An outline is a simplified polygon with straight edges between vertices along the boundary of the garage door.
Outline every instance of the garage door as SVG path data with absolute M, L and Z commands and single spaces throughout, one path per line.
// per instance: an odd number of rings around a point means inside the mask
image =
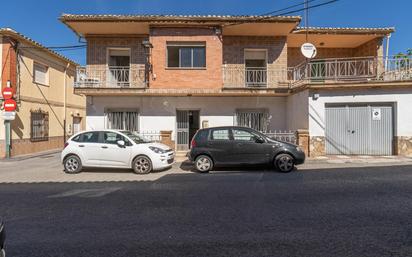
M 392 143 L 393 137 L 393 108 L 389 105 L 341 105 L 339 106 L 327 106 L 325 119 L 326 153 L 333 155 L 345 154 L 346 155 L 392 155 L 393 151 Z

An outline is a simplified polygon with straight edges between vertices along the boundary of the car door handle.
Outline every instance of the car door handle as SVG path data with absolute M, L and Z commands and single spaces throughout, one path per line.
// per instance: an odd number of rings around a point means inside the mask
M 85 147 L 85 145 L 77 145 L 80 147 Z
M 106 149 L 109 147 L 107 146 L 101 146 L 101 148 Z

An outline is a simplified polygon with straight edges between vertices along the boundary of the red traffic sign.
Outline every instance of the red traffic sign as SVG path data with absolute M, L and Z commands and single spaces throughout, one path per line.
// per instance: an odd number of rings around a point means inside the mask
M 7 112 L 11 112 L 16 110 L 17 104 L 15 100 L 11 99 L 6 99 L 3 104 L 4 110 Z
M 6 87 L 2 89 L 2 95 L 4 99 L 10 99 L 12 98 L 14 94 L 14 90 L 10 87 Z

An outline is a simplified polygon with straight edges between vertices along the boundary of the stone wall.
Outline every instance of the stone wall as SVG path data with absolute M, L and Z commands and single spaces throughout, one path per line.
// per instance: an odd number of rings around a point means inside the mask
M 315 137 L 310 137 L 309 157 L 315 157 L 322 156 L 326 155 L 325 142 L 325 137 L 321 136 L 313 136 Z
M 395 154 L 403 156 L 412 156 L 412 136 L 397 136 L 399 137 L 395 137 Z

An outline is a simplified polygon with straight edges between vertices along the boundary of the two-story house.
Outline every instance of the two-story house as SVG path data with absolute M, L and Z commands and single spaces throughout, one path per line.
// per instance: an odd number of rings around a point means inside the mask
M 14 120 L 10 121 L 10 132 L 6 130 L 2 116 L 2 109 L 0 113 L 0 158 L 30 154 L 53 150 L 62 149 L 67 137 L 84 129 L 85 105 L 86 97 L 73 92 L 73 87 L 76 71 L 77 63 L 46 47 L 26 36 L 10 28 L 0 28 L 0 80 L 1 88 L 12 87 L 17 105 Z M 0 107 L 4 101 L 0 95 Z
M 227 125 L 249 126 L 260 131 L 287 130 L 299 131 L 298 140 L 311 156 L 330 154 L 354 154 L 375 155 L 412 154 L 412 116 L 407 114 L 412 105 L 412 81 L 410 60 L 392 59 L 384 54 L 384 41 L 393 32 L 394 28 L 298 28 L 301 18 L 294 16 L 178 16 L 144 15 L 77 15 L 63 14 L 60 20 L 87 42 L 87 66 L 78 69 L 75 92 L 87 96 L 87 129 L 116 128 L 142 132 L 150 130 L 170 131 L 177 150 L 187 150 L 192 136 L 198 128 Z M 318 52 L 315 58 L 310 60 L 303 57 L 299 49 L 306 39 L 317 47 Z

